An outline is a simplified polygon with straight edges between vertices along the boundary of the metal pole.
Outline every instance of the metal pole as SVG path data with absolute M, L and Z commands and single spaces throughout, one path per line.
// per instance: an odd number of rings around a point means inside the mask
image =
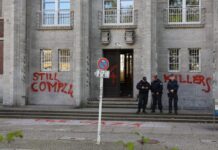
M 214 104 L 213 117 L 213 128 L 215 132 L 215 125 L 216 113 L 215 115 L 216 111 L 215 105 L 216 107 L 215 97 L 214 99 Z
M 101 124 L 102 116 L 102 104 L 103 90 L 103 76 L 101 72 L 100 75 L 100 88 L 99 103 L 99 113 L 98 122 L 98 126 L 97 141 L 98 146 L 101 142 L 101 128 L 102 122 Z

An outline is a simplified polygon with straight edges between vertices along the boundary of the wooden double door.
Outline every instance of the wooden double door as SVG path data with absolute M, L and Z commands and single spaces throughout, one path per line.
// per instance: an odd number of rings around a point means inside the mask
M 110 73 L 110 78 L 108 79 L 104 79 L 104 96 L 105 98 L 122 97 L 132 97 L 133 95 L 133 50 L 105 50 L 103 51 L 104 57 L 105 57 L 109 60 L 110 64 L 110 69 L 109 67 Z

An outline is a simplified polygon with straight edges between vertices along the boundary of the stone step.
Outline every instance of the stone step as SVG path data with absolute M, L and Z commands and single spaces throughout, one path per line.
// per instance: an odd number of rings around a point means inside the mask
M 103 104 L 108 105 L 106 104 L 110 105 L 108 104 L 113 105 L 137 105 L 138 102 L 136 101 L 103 101 Z M 88 104 L 99 104 L 99 101 L 89 101 Z
M 107 106 L 112 107 L 116 107 L 118 108 L 103 108 L 103 120 L 120 121 L 140 121 L 144 122 L 145 121 L 168 122 L 184 122 L 209 123 L 213 123 L 213 116 L 211 112 L 202 110 L 180 110 L 178 115 L 171 115 L 167 114 L 167 110 L 164 110 L 163 114 L 158 113 L 158 110 L 156 113 L 140 114 L 135 114 L 137 105 L 119 105 L 121 104 L 115 105 L 108 104 L 103 106 Z M 98 116 L 98 103 L 94 104 L 90 104 L 90 106 L 94 106 L 96 108 L 83 108 L 77 109 L 67 106 L 60 107 L 60 106 L 36 106 L 16 107 L 6 107 L 0 106 L 0 118 L 19 118 L 23 119 L 25 118 L 48 119 L 64 119 L 87 120 L 97 120 Z M 127 107 L 133 107 L 133 109 L 127 109 Z M 123 107 L 122 110 L 118 107 Z M 148 109 L 147 112 L 151 112 Z
M 103 112 L 102 114 L 103 116 L 114 117 L 120 117 L 137 118 L 143 117 L 148 118 L 185 118 L 192 119 L 190 118 L 197 119 L 210 119 L 214 116 L 200 115 L 199 116 L 188 114 L 189 115 L 184 114 L 176 115 L 172 114 L 168 114 L 164 113 L 163 114 L 157 113 L 149 113 L 145 114 L 127 113 L 127 114 L 116 112 L 118 113 L 107 113 Z M 57 112 L 59 113 L 49 112 L 45 112 L 47 113 L 41 112 L 0 112 L 0 115 L 5 116 L 21 115 L 24 116 L 32 116 L 36 115 L 45 116 L 79 116 L 94 117 L 98 116 L 98 112 L 79 112 L 67 113 L 63 113 Z
M 131 109 L 135 108 L 133 109 L 137 109 L 137 105 L 112 105 L 109 104 L 101 106 L 104 108 L 117 108 L 128 109 L 132 108 Z M 86 107 L 91 108 L 98 108 L 99 107 L 98 104 L 90 104 Z
M 103 98 L 103 101 L 127 101 L 125 102 L 130 101 L 131 102 L 132 101 L 136 101 L 136 99 L 134 98 Z M 99 100 L 95 100 L 93 101 L 97 101 Z
M 161 114 L 157 113 L 153 114 L 147 113 L 149 114 L 135 114 L 135 112 L 116 112 L 112 110 L 109 112 L 103 112 L 103 120 L 109 120 L 114 121 L 112 120 L 121 121 L 146 121 L 167 122 L 186 122 L 213 123 L 213 118 L 212 114 L 205 114 L 207 113 L 201 114 L 181 114 L 177 115 L 171 114 L 173 115 L 165 114 L 167 113 Z M 88 120 L 97 120 L 98 116 L 98 114 L 97 110 L 95 111 L 83 111 L 79 110 L 65 111 L 56 111 L 42 110 L 44 111 L 36 110 L 12 110 L 7 109 L 3 110 L 0 110 L 0 118 L 27 118 L 48 119 L 67 119 Z M 215 118 L 218 119 L 218 117 Z
M 129 99 L 125 100 L 127 99 L 123 100 L 103 100 L 103 108 L 124 108 L 124 109 L 128 108 L 132 108 L 136 109 L 137 107 L 137 103 L 139 103 L 135 100 L 131 99 L 127 100 Z M 89 101 L 87 107 L 90 108 L 98 108 L 99 104 L 99 101 L 97 100 L 93 101 Z
M 20 113 L 28 114 L 32 114 L 30 113 L 37 114 L 64 114 L 62 115 L 69 114 L 98 114 L 98 108 L 88 108 L 72 109 L 74 108 L 68 109 L 64 108 L 60 109 L 52 109 L 48 107 L 47 109 L 35 107 L 31 108 L 29 107 L 21 108 L 23 107 L 16 108 L 8 107 L 10 108 L 5 107 L 0 109 L 0 113 L 10 114 L 11 113 L 15 113 L 22 114 Z M 139 114 L 135 114 L 136 110 L 137 109 L 123 109 L 115 108 L 111 109 L 105 108 L 107 109 L 103 109 L 103 114 L 118 115 L 137 115 Z M 205 116 L 209 117 L 212 116 L 212 113 L 208 111 L 198 110 L 179 110 L 179 116 Z M 148 113 L 148 115 L 153 115 L 155 116 L 160 115 L 157 109 L 157 112 L 152 114 Z M 161 116 L 165 115 L 169 115 L 167 113 L 169 111 L 165 110 L 164 111 L 165 113 L 161 114 Z M 147 109 L 146 111 L 149 112 L 151 111 Z M 139 115 L 143 115 L 145 114 L 141 114 Z

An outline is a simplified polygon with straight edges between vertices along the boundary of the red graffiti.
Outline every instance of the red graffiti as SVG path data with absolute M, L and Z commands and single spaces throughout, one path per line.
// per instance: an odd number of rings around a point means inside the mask
M 57 78 L 57 73 L 52 74 L 52 73 L 37 72 L 36 71 L 33 75 L 33 81 L 44 80 L 52 80 L 59 81 Z
M 205 88 L 201 90 L 205 92 L 205 93 L 209 93 L 211 90 L 211 85 L 210 83 L 212 79 L 211 77 L 206 77 L 202 75 L 188 75 L 184 76 L 180 74 L 176 75 L 175 74 L 176 79 L 181 83 L 188 84 L 196 84 L 201 85 Z M 164 82 L 168 82 L 170 78 L 170 75 L 168 75 L 164 74 Z
M 54 123 L 67 123 L 69 121 L 65 120 L 56 120 L 42 119 L 35 119 L 36 122 L 41 122 Z
M 211 87 L 210 83 L 212 80 L 212 78 L 208 78 L 207 77 L 206 82 L 207 89 L 202 89 L 202 91 L 206 92 L 204 93 L 209 93 L 211 91 Z
M 110 79 L 112 79 L 112 85 L 115 86 L 116 86 L 117 80 L 117 73 L 118 65 L 114 65 L 110 67 Z
M 140 128 L 142 124 L 143 123 L 136 123 L 132 124 L 132 125 L 138 128 Z
M 125 125 L 125 123 L 123 122 L 114 122 L 110 124 L 112 125 L 110 126 L 118 126 Z
M 35 119 L 34 118 L 33 123 L 37 122 L 36 123 L 44 124 L 42 123 L 51 124 L 59 124 L 74 125 L 91 126 L 95 126 L 99 123 L 98 122 L 97 120 L 80 120 L 82 121 L 76 120 L 59 120 L 43 119 Z M 124 127 L 139 128 L 148 127 L 148 124 L 147 123 L 137 122 L 131 122 L 115 121 L 102 121 L 101 123 L 103 127 L 111 126 L 114 127 Z
M 83 123 L 91 125 L 97 125 L 98 123 L 98 121 L 92 121 L 88 120 L 86 121 L 81 121 L 81 123 Z M 101 123 L 104 127 L 106 125 L 106 121 L 101 121 Z
M 31 88 L 33 92 L 48 92 L 63 93 L 71 96 L 72 98 L 73 96 L 73 85 L 69 83 L 64 83 L 59 80 L 58 79 L 57 73 L 45 73 L 37 72 L 33 74 L 33 81 L 35 81 L 31 84 Z
M 139 122 L 128 122 L 112 121 L 103 121 L 101 122 L 102 126 L 111 126 L 120 127 L 124 126 L 123 127 L 127 126 L 137 128 L 141 128 L 146 124 Z M 98 123 L 98 121 L 92 120 L 87 120 L 83 121 L 80 121 L 81 124 L 90 125 L 97 125 Z

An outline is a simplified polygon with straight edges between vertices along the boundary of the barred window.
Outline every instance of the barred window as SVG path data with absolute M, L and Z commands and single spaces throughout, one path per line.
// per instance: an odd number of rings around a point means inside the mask
M 3 51 L 4 47 L 4 41 L 2 40 L 0 40 L 0 74 L 3 74 L 4 60 L 4 56 L 3 58 L 4 51 L 3 53 L 4 49 Z
M 201 1 L 199 0 L 169 0 L 169 23 L 199 23 L 201 18 Z
M 43 2 L 42 12 L 44 13 L 42 15 L 43 19 L 43 25 L 70 25 L 70 0 L 42 0 Z
M 2 17 L 2 11 L 3 7 L 2 4 L 2 0 L 0 0 L 0 17 Z
M 180 66 L 178 65 L 180 65 L 179 62 L 180 64 L 179 57 L 179 50 L 181 49 L 175 48 L 171 49 L 169 49 L 169 59 L 168 64 L 169 62 L 168 67 L 169 67 L 168 70 L 171 71 L 179 71 Z
M 198 48 L 189 48 L 189 70 L 192 72 L 198 71 L 196 72 L 200 71 L 200 49 Z
M 50 49 L 42 49 L 41 52 L 41 71 L 51 71 L 52 69 L 52 50 Z
M 134 0 L 104 0 L 104 13 L 103 11 L 104 17 L 104 24 L 124 24 L 133 23 L 134 18 L 134 8 L 133 10 L 134 4 Z
M 68 49 L 59 49 L 59 71 L 70 71 L 70 50 Z

